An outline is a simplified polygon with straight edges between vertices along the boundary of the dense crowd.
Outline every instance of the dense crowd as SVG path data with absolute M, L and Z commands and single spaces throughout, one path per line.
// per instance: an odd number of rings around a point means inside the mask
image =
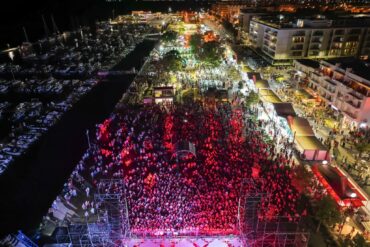
M 291 184 L 292 173 L 290 168 L 292 156 L 281 150 L 277 151 L 276 146 L 264 143 L 261 129 L 265 123 L 253 120 L 250 116 L 252 110 L 226 103 L 199 103 L 164 106 L 143 106 L 122 108 L 98 127 L 96 138 L 91 147 L 77 167 L 68 183 L 65 195 L 76 196 L 76 186 L 86 199 L 82 205 L 84 217 L 92 217 L 98 210 L 100 204 L 95 204 L 92 196 L 102 179 L 113 178 L 122 180 L 124 186 L 115 185 L 114 192 L 124 193 L 127 201 L 131 230 L 136 233 L 154 233 L 160 230 L 170 230 L 174 232 L 213 234 L 237 233 L 238 228 L 237 219 L 239 198 L 244 194 L 243 181 L 254 178 L 257 186 L 270 195 L 269 200 L 263 201 L 259 214 L 260 218 L 270 219 L 277 215 L 291 217 L 292 221 L 300 212 L 296 212 L 298 197 L 298 193 Z M 195 145 L 195 152 L 179 152 L 177 142 L 187 142 Z

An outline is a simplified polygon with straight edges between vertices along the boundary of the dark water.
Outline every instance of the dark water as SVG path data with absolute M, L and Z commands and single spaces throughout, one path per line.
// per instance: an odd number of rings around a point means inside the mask
M 38 226 L 43 215 L 45 215 L 52 202 L 60 192 L 64 184 L 87 147 L 86 129 L 94 130 L 94 125 L 103 121 L 113 110 L 115 105 L 133 80 L 133 74 L 108 79 L 102 82 L 76 104 L 72 110 L 64 115 L 60 122 L 55 126 L 21 159 L 12 164 L 9 168 L 0 178 L 0 235 L 22 229 L 26 233 Z M 143 58 L 149 54 L 156 43 L 152 41 L 144 41 L 120 63 L 114 68 L 124 70 L 133 68 L 139 69 L 144 62 Z
M 135 0 L 117 0 L 109 2 L 102 0 L 55 0 L 49 1 L 43 0 L 39 1 L 15 0 L 1 2 L 0 11 L 0 51 L 9 44 L 12 48 L 22 43 L 25 39 L 22 27 L 26 28 L 28 36 L 31 42 L 35 41 L 45 35 L 41 16 L 44 15 L 49 31 L 53 32 L 53 27 L 51 19 L 51 15 L 53 15 L 57 26 L 60 31 L 72 30 L 81 25 L 87 25 L 92 26 L 96 20 L 103 20 L 121 14 L 126 14 L 133 10 L 167 11 L 171 7 L 173 11 L 206 8 L 209 6 L 208 1 L 200 0 L 201 1 L 191 0 L 161 2 L 163 1 L 147 2 L 143 2 Z

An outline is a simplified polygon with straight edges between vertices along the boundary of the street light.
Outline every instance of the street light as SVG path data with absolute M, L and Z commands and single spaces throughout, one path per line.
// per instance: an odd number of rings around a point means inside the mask
M 327 165 L 328 163 L 328 161 L 327 160 L 323 160 L 322 163 L 323 165 Z

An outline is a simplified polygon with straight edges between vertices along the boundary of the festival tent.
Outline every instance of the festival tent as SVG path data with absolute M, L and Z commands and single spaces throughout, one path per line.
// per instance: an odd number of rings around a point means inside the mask
M 173 86 L 168 86 L 164 87 L 154 87 L 153 90 L 154 95 L 155 103 L 169 102 L 173 102 L 174 96 L 175 91 Z
M 253 80 L 255 83 L 257 80 L 261 80 L 261 77 L 260 73 L 252 72 L 247 72 L 247 75 L 249 80 Z
M 296 114 L 292 104 L 290 103 L 273 103 L 274 108 L 278 116 L 287 118 L 289 116 L 296 116 Z
M 255 87 L 258 89 L 269 89 L 270 87 L 268 81 L 264 80 L 256 80 L 255 83 Z
M 326 147 L 314 136 L 295 136 L 295 142 L 298 149 L 304 156 L 305 161 L 306 160 L 316 161 L 320 161 L 327 160 L 329 157 L 329 153 Z
M 259 95 L 261 100 L 266 103 L 282 103 L 282 101 L 272 90 L 268 89 L 260 89 L 259 91 Z
M 323 185 L 333 199 L 337 202 L 339 206 L 351 206 L 357 208 L 363 206 L 366 200 L 356 188 L 338 168 L 328 165 L 319 165 L 317 164 L 312 167 L 312 170 L 315 175 Z
M 287 117 L 289 126 L 292 131 L 295 135 L 296 136 L 315 136 L 314 132 L 307 119 L 301 117 L 297 117 L 289 116 Z

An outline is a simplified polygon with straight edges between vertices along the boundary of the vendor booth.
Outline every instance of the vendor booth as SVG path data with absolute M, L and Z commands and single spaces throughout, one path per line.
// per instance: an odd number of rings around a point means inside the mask
M 175 91 L 173 86 L 167 86 L 165 87 L 155 87 L 153 88 L 154 98 L 156 104 L 161 103 L 172 103 L 174 98 L 174 95 Z
M 339 206 L 344 207 L 351 207 L 358 208 L 362 206 L 366 203 L 366 200 L 345 175 L 336 167 L 328 165 L 319 165 L 317 164 L 312 167 L 313 172 L 320 182 L 325 188 L 331 196 L 338 204 Z
M 262 102 L 267 103 L 282 103 L 282 101 L 272 90 L 268 89 L 259 89 L 258 92 L 259 96 L 262 101 Z
M 289 116 L 293 117 L 296 116 L 296 113 L 294 109 L 292 104 L 290 103 L 273 103 L 274 108 L 278 116 L 287 118 Z
M 329 153 L 326 147 L 314 136 L 297 136 L 297 135 L 294 137 L 297 148 L 303 156 L 303 160 L 317 161 L 329 160 Z

